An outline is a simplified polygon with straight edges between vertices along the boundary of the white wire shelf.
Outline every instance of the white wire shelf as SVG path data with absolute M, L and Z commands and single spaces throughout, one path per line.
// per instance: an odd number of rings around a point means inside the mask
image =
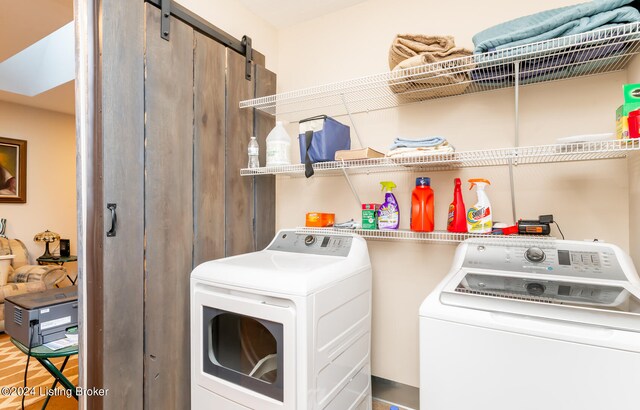
M 482 54 L 475 55 L 323 85 L 263 97 L 240 102 L 240 108 L 255 108 L 273 115 L 296 114 L 297 119 L 320 113 L 335 116 L 390 108 L 405 104 L 463 94 L 468 94 L 512 87 L 516 84 L 516 64 L 519 85 L 527 85 L 617 71 L 625 68 L 633 56 L 640 52 L 640 22 L 623 25 Z
M 321 235 L 334 234 L 356 234 L 361 236 L 366 239 L 373 240 L 410 241 L 418 242 L 456 244 L 470 238 L 475 238 L 491 240 L 515 241 L 524 246 L 528 244 L 536 244 L 541 241 L 552 240 L 556 238 L 549 236 L 527 235 L 502 235 L 482 234 L 460 233 L 453 233 L 446 231 L 422 232 L 417 232 L 406 230 L 374 230 L 352 229 L 326 228 L 318 228 L 300 227 L 295 230 L 303 234 Z
M 591 142 L 534 146 L 513 148 L 504 148 L 434 154 L 420 156 L 396 158 L 390 157 L 358 160 L 332 161 L 313 164 L 315 174 L 327 176 L 340 175 L 347 171 L 351 174 L 403 171 L 440 171 L 471 167 L 497 166 L 510 164 L 519 165 L 622 158 L 626 157 L 629 152 L 640 151 L 640 139 L 630 139 L 628 140 L 614 140 Z M 304 177 L 304 164 L 287 165 L 255 168 L 243 168 L 240 172 L 241 176 L 250 176 L 271 174 L 276 175 L 287 175 L 293 177 Z

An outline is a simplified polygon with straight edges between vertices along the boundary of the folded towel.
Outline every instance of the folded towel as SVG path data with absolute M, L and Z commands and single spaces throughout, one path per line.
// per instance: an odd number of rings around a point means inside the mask
M 467 55 L 472 53 L 468 50 L 456 46 L 452 36 L 423 35 L 419 34 L 403 34 L 396 36 L 392 43 L 389 53 L 389 66 L 392 70 L 399 64 L 405 60 L 424 54 L 429 54 L 433 55 L 435 61 L 453 58 L 450 54 L 457 54 L 462 53 Z
M 613 70 L 626 55 L 627 50 L 636 43 L 616 43 L 609 45 L 579 50 L 580 42 L 573 46 L 577 50 L 570 53 L 550 55 L 546 57 L 533 59 L 521 62 L 519 80 L 521 85 L 550 80 L 556 80 L 561 78 L 581 75 L 595 72 L 599 68 L 606 70 L 609 65 Z M 501 87 L 514 84 L 515 80 L 514 65 L 512 63 L 501 65 L 490 65 L 485 67 L 481 64 L 475 69 L 471 71 L 471 78 L 477 83 L 486 86 L 492 86 Z
M 408 101 L 419 101 L 434 98 L 460 94 L 464 92 L 470 83 L 467 71 L 475 66 L 466 59 L 459 59 L 472 54 L 469 50 L 454 48 L 449 51 L 447 58 L 453 59 L 448 61 L 439 60 L 432 54 L 425 54 L 412 57 L 399 63 L 392 72 L 398 75 L 390 83 L 390 88 L 395 94 L 399 94 L 402 99 Z M 441 62 L 443 63 L 437 68 L 408 76 L 402 70 L 421 66 L 427 64 Z
M 396 158 L 415 157 L 432 156 L 440 154 L 444 154 L 451 153 L 455 152 L 455 148 L 447 143 L 441 145 L 436 147 L 426 147 L 404 148 L 397 148 L 390 151 L 385 155 L 388 158 Z
M 515 19 L 489 28 L 477 34 L 473 38 L 476 53 L 483 53 L 551 39 L 566 36 L 584 33 L 593 30 L 623 24 L 640 21 L 640 12 L 634 8 L 627 6 L 635 0 L 595 0 L 591 2 L 549 10 Z
M 446 139 L 442 137 L 437 136 L 418 139 L 395 138 L 392 145 L 390 146 L 390 150 L 398 148 L 414 148 L 437 147 L 447 143 Z
M 397 35 L 392 44 L 389 53 L 389 64 L 395 76 L 388 82 L 393 93 L 397 94 L 399 99 L 407 102 L 420 101 L 436 97 L 441 97 L 463 93 L 468 86 L 469 78 L 465 70 L 470 70 L 473 66 L 468 59 L 463 58 L 473 54 L 470 50 L 455 46 L 453 36 L 437 36 L 404 34 Z M 425 69 L 407 70 L 414 68 L 427 65 L 433 65 Z

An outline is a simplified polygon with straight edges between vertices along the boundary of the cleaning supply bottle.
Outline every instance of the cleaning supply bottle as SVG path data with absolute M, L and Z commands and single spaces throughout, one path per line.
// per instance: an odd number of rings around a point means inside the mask
M 449 207 L 447 226 L 447 230 L 450 232 L 463 233 L 467 233 L 466 209 L 461 190 L 461 182 L 460 178 L 455 178 L 454 198 Z
M 490 185 L 490 181 L 483 179 L 470 179 L 470 190 L 475 187 L 477 188 L 477 195 L 478 199 L 475 205 L 468 209 L 467 214 L 467 225 L 469 233 L 491 233 L 492 229 L 492 215 L 490 202 L 485 190 L 485 186 Z
M 291 164 L 290 157 L 290 147 L 291 139 L 281 121 L 277 121 L 275 127 L 271 130 L 266 139 L 266 166 L 287 165 Z
M 430 178 L 426 177 L 420 177 L 416 179 L 416 185 L 412 193 L 412 202 L 410 224 L 410 228 L 412 231 L 423 232 L 432 232 L 434 229 L 434 193 L 430 185 Z
M 392 192 L 392 188 L 396 188 L 395 182 L 387 181 L 380 182 L 383 192 L 386 192 L 384 202 L 377 211 L 378 219 L 378 229 L 398 229 L 400 219 L 398 202 Z

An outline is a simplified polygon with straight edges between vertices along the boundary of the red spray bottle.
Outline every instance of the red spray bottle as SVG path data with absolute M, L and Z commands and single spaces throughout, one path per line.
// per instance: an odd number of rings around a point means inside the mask
M 460 178 L 455 178 L 455 182 L 454 197 L 453 201 L 450 205 L 448 215 L 447 230 L 450 232 L 463 233 L 467 233 L 466 208 L 463 199 L 461 189 L 461 182 Z

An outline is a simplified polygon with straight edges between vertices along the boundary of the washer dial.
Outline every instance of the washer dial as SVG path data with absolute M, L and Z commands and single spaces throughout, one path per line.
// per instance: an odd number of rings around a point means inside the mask
M 316 242 L 316 240 L 315 236 L 311 235 L 307 235 L 304 239 L 304 242 L 306 246 L 310 246 Z
M 524 256 L 525 256 L 526 260 L 527 260 L 534 263 L 539 263 L 545 260 L 546 256 L 546 255 L 543 250 L 537 247 L 532 247 L 527 249 Z
M 543 294 L 545 290 L 545 286 L 539 283 L 530 283 L 526 285 L 526 289 L 529 294 L 533 296 L 539 296 Z

